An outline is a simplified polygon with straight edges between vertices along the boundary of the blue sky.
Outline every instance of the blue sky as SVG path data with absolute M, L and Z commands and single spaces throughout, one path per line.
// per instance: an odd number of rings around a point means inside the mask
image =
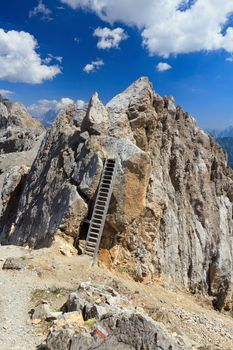
M 233 124 L 233 60 L 231 54 L 233 50 L 233 33 L 232 27 L 233 2 L 229 0 L 212 0 L 201 0 L 191 1 L 171 0 L 168 6 L 164 0 L 118 0 L 118 2 L 111 0 L 58 0 L 28 1 L 9 0 L 1 4 L 0 21 L 0 90 L 12 91 L 8 98 L 20 101 L 31 107 L 31 112 L 39 113 L 47 108 L 65 104 L 69 99 L 88 101 L 93 91 L 98 91 L 100 97 L 104 103 L 139 77 L 145 75 L 152 81 L 155 90 L 162 95 L 173 95 L 177 103 L 197 119 L 200 125 L 205 128 L 222 128 Z M 168 13 L 167 18 L 163 13 Z M 38 44 L 36 48 L 35 39 Z

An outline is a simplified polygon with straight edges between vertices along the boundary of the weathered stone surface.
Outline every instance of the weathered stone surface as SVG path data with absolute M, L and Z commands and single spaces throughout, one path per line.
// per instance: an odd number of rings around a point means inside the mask
M 153 320 L 145 314 L 143 310 L 138 310 L 132 306 L 127 299 L 127 306 L 122 307 L 122 300 L 126 302 L 125 297 L 117 293 L 114 289 L 101 285 L 93 286 L 89 283 L 82 283 L 79 287 L 77 293 L 72 293 L 67 301 L 66 305 L 70 305 L 70 300 L 75 298 L 76 302 L 80 297 L 81 303 L 84 301 L 82 308 L 82 315 L 80 312 L 80 302 L 78 306 L 78 311 L 74 311 L 66 313 L 57 321 L 55 321 L 53 326 L 45 341 L 43 349 L 48 350 L 64 350 L 68 347 L 73 350 L 82 349 L 100 349 L 104 350 L 115 349 L 119 350 L 123 349 L 136 350 L 167 350 L 171 349 L 176 350 L 186 350 L 193 349 L 195 344 L 193 342 L 182 337 L 175 336 L 168 332 L 162 324 Z M 99 306 L 93 304 L 91 310 L 91 300 L 98 298 Z
M 3 102 L 0 102 L 0 153 L 5 153 L 18 152 L 30 150 L 33 146 L 35 142 L 42 133 L 44 129 L 41 123 L 37 120 L 31 117 L 29 113 L 27 112 L 26 107 L 21 104 L 16 102 L 14 103 L 7 101 Z
M 125 91 L 117 96 L 104 107 L 95 94 L 92 98 L 87 111 L 77 112 L 75 106 L 62 112 L 50 131 L 48 131 L 35 161 L 27 177 L 23 192 L 20 198 L 16 216 L 2 223 L 0 241 L 5 244 L 10 243 L 26 245 L 37 248 L 51 244 L 54 234 L 58 228 L 73 236 L 80 233 L 85 238 L 85 232 L 81 225 L 84 219 L 90 218 L 105 157 L 117 157 L 119 164 L 101 247 L 108 250 L 114 265 L 122 264 L 128 268 L 137 280 L 151 279 L 155 276 L 161 277 L 170 283 L 174 282 L 195 293 L 200 292 L 212 297 L 215 308 L 228 310 L 232 309 L 232 260 L 233 253 L 232 240 L 232 201 L 233 175 L 231 170 L 227 168 L 225 154 L 217 143 L 208 135 L 198 128 L 194 119 L 183 111 L 181 107 L 176 107 L 173 97 L 164 98 L 153 92 L 152 87 L 147 78 L 140 78 Z M 115 255 L 117 245 L 121 254 Z
M 45 301 L 41 300 L 38 304 L 33 311 L 32 318 L 32 322 L 36 324 L 37 323 L 43 320 L 46 320 L 48 316 L 49 314 L 50 316 L 51 311 L 50 307 L 47 301 Z
M 2 201 L 3 209 L 10 200 L 11 196 L 20 184 L 24 176 L 28 173 L 29 169 L 29 168 L 24 165 L 20 166 L 15 166 L 7 173 L 6 174 L 3 185 L 1 195 L 2 197 Z
M 20 201 L 17 216 L 13 225 L 11 221 L 6 222 L 2 230 L 2 237 L 6 237 L 5 233 L 10 227 L 11 233 L 11 239 L 12 243 L 23 244 L 29 244 L 35 247 L 45 246 L 51 244 L 54 232 L 59 227 L 70 235 L 74 235 L 87 211 L 87 206 L 85 202 L 79 194 L 75 185 L 70 179 L 75 164 L 74 159 L 73 147 L 78 144 L 79 140 L 76 129 L 72 130 L 69 122 L 76 112 L 74 107 L 69 110 L 61 114 L 54 126 L 47 133 L 43 141 L 38 154 L 28 175 Z M 8 238 L 2 238 L 2 244 L 6 243 Z
M 17 209 L 17 199 L 20 194 L 28 171 L 36 155 L 43 136 L 44 129 L 40 122 L 30 116 L 26 109 L 22 104 L 14 103 L 0 97 L 0 178 L 0 190 L 1 194 L 0 203 L 0 214 L 4 210 L 4 217 L 1 218 L 2 222 L 8 221 L 9 214 L 11 218 L 13 218 Z
M 20 270 L 24 268 L 24 265 L 22 260 L 21 259 L 12 257 L 13 258 L 7 258 L 3 265 L 2 269 L 5 270 Z
M 104 327 L 111 327 L 111 331 L 109 337 L 105 340 L 100 338 L 92 332 L 88 333 L 74 334 L 75 332 L 69 329 L 63 330 L 55 330 L 49 334 L 44 349 L 49 350 L 66 350 L 68 345 L 71 350 L 96 349 L 107 350 L 111 349 L 122 350 L 166 350 L 170 349 L 175 350 L 188 350 L 193 348 L 188 344 L 169 336 L 164 327 L 158 323 L 152 320 L 137 314 L 127 315 L 122 314 L 115 316 L 107 314 L 103 320 Z

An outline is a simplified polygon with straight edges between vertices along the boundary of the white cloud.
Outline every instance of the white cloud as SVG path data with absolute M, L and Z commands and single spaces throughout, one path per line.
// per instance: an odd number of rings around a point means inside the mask
M 96 61 L 92 61 L 90 64 L 86 64 L 84 68 L 83 67 L 83 71 L 89 74 L 89 73 L 94 72 L 99 69 L 100 69 L 100 67 L 104 65 L 104 64 L 103 60 L 97 59 Z
M 11 95 L 15 93 L 9 90 L 1 89 L 0 90 L 0 95 L 5 98 L 9 97 Z
M 44 99 L 40 100 L 36 103 L 33 104 L 29 106 L 28 107 L 29 112 L 34 116 L 38 118 L 40 118 L 46 113 L 51 110 L 58 111 L 69 106 L 70 105 L 76 103 L 78 109 L 82 108 L 86 105 L 84 101 L 79 99 L 75 102 L 72 98 L 65 97 L 58 100 L 54 99 L 52 100 Z
M 118 48 L 121 41 L 126 40 L 128 37 L 124 30 L 125 29 L 123 29 L 119 27 L 111 30 L 111 29 L 106 27 L 102 28 L 98 27 L 99 28 L 96 28 L 93 34 L 93 36 L 95 36 L 99 38 L 97 45 L 98 49 L 105 49 Z
M 44 62 L 42 63 L 49 64 L 54 60 L 57 61 L 61 64 L 63 59 L 63 57 L 59 56 L 53 56 L 52 54 L 48 54 L 48 57 L 42 60 Z
M 229 19 L 233 12 L 233 0 L 196 0 L 192 1 L 188 0 L 147 0 L 143 1 L 139 0 L 65 0 L 60 0 L 61 2 L 70 6 L 74 9 L 82 8 L 91 10 L 97 14 L 101 19 L 111 23 L 118 21 L 131 26 L 137 26 L 141 32 L 144 46 L 149 50 L 149 53 L 166 57 L 172 54 L 187 53 L 199 51 L 203 50 L 208 51 L 223 49 L 229 53 L 233 53 L 233 28 L 230 23 Z
M 163 62 L 159 62 L 156 67 L 157 69 L 157 71 L 162 72 L 169 70 L 173 67 L 167 63 Z
M 82 100 L 78 99 L 76 102 L 78 110 L 79 109 L 81 109 L 85 107 L 86 103 Z
M 233 62 L 233 56 L 232 55 L 228 57 L 227 56 L 226 61 L 231 62 Z
M 29 33 L 22 31 L 19 32 L 14 30 L 6 32 L 0 28 L 0 80 L 5 80 L 11 82 L 19 82 L 35 84 L 41 83 L 46 80 L 50 80 L 60 73 L 61 73 L 61 68 L 57 65 L 48 65 L 44 63 L 39 55 L 36 51 L 37 47 L 38 47 L 36 39 Z
M 30 18 L 34 16 L 40 15 L 41 17 L 41 19 L 50 21 L 51 19 L 52 21 L 51 13 L 52 15 L 52 11 L 44 4 L 42 0 L 39 0 L 38 4 L 34 9 L 29 12 L 29 16 Z

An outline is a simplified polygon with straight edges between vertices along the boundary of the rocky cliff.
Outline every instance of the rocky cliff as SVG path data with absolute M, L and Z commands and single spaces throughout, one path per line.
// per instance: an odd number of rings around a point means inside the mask
M 232 269 L 233 249 L 232 245 L 233 227 L 232 211 L 233 195 L 233 173 L 226 165 L 225 155 L 220 146 L 208 135 L 197 127 L 195 120 L 174 103 L 173 98 L 162 97 L 153 91 L 150 83 L 147 78 L 140 78 L 126 90 L 115 97 L 104 107 L 96 94 L 92 95 L 87 111 L 77 111 L 76 106 L 72 106 L 59 114 L 56 121 L 46 135 L 21 191 L 14 195 L 14 207 L 10 215 L 6 215 L 11 207 L 6 203 L 1 219 L 1 229 L 0 240 L 2 244 L 28 245 L 37 248 L 51 245 L 54 235 L 58 229 L 68 235 L 85 237 L 86 231 L 84 220 L 90 217 L 105 157 L 115 157 L 118 161 L 118 171 L 102 243 L 102 254 L 112 265 L 125 267 L 137 280 L 160 278 L 183 287 L 193 292 L 200 292 L 212 297 L 215 308 L 232 310 Z
M 0 153 L 8 153 L 24 151 L 30 150 L 33 146 L 36 139 L 40 136 L 44 129 L 41 123 L 35 119 L 30 116 L 25 107 L 25 106 L 17 102 L 12 102 L 6 99 L 2 99 L 0 95 Z
M 4 217 L 11 215 L 11 211 L 17 206 L 18 196 L 21 190 L 27 173 L 28 173 L 37 153 L 39 146 L 44 135 L 44 128 L 40 122 L 30 116 L 25 106 L 19 103 L 10 101 L 1 97 L 0 94 L 0 191 L 1 195 L 0 202 L 0 214 L 3 208 L 6 209 L 4 213 Z

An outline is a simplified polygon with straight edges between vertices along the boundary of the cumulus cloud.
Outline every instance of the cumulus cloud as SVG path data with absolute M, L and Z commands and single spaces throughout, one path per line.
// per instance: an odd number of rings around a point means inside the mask
M 99 38 L 97 45 L 98 49 L 105 49 L 118 48 L 121 41 L 126 40 L 128 37 L 124 30 L 125 29 L 123 29 L 119 27 L 111 30 L 110 28 L 104 27 L 105 28 L 97 27 L 92 35 Z
M 11 95 L 15 93 L 9 90 L 1 89 L 0 90 L 0 95 L 5 98 L 9 97 Z
M 78 99 L 76 102 L 77 108 L 80 109 L 84 108 L 86 104 L 83 100 Z
M 161 0 L 147 0 L 143 1 L 139 0 L 97 0 L 93 1 L 87 0 L 59 0 L 64 4 L 70 5 L 73 9 L 81 8 L 90 10 L 96 13 L 101 19 L 111 23 L 118 21 L 133 26 L 137 26 L 141 32 L 144 46 L 148 49 L 149 53 L 159 55 L 165 57 L 182 53 L 189 53 L 203 50 L 208 51 L 223 49 L 229 53 L 233 52 L 233 28 L 230 23 L 229 19 L 233 12 L 233 0 L 192 0 L 171 0 L 167 1 Z
M 58 100 L 54 99 L 52 100 L 44 99 L 40 100 L 36 103 L 32 104 L 31 105 L 27 107 L 30 113 L 34 116 L 38 118 L 40 118 L 49 111 L 52 110 L 56 112 L 57 112 L 62 109 L 67 107 L 72 104 L 76 103 L 77 104 L 77 108 L 80 109 L 84 107 L 85 106 L 85 102 L 84 101 L 79 99 L 80 100 L 74 101 L 73 99 L 66 97 L 65 97 Z
M 83 71 L 89 74 L 89 73 L 97 71 L 97 70 L 101 68 L 100 67 L 104 65 L 104 64 L 103 60 L 98 59 L 94 61 L 93 61 L 90 63 L 85 65 L 85 68 L 84 66 Z
M 29 12 L 29 16 L 31 19 L 31 17 L 39 15 L 40 16 L 42 20 L 46 20 L 48 21 L 52 20 L 51 13 L 52 15 L 52 11 L 44 4 L 42 0 L 39 0 L 38 4 L 34 9 Z
M 156 67 L 157 69 L 157 71 L 162 72 L 169 70 L 173 67 L 167 63 L 163 62 L 159 62 Z
M 48 65 L 43 62 L 40 56 L 36 51 L 37 47 L 38 47 L 36 39 L 29 33 L 20 30 L 20 32 L 13 30 L 7 32 L 0 28 L 0 80 L 5 80 L 11 82 L 19 82 L 35 84 L 41 83 L 46 80 L 50 80 L 60 73 L 61 69 L 59 65 Z

